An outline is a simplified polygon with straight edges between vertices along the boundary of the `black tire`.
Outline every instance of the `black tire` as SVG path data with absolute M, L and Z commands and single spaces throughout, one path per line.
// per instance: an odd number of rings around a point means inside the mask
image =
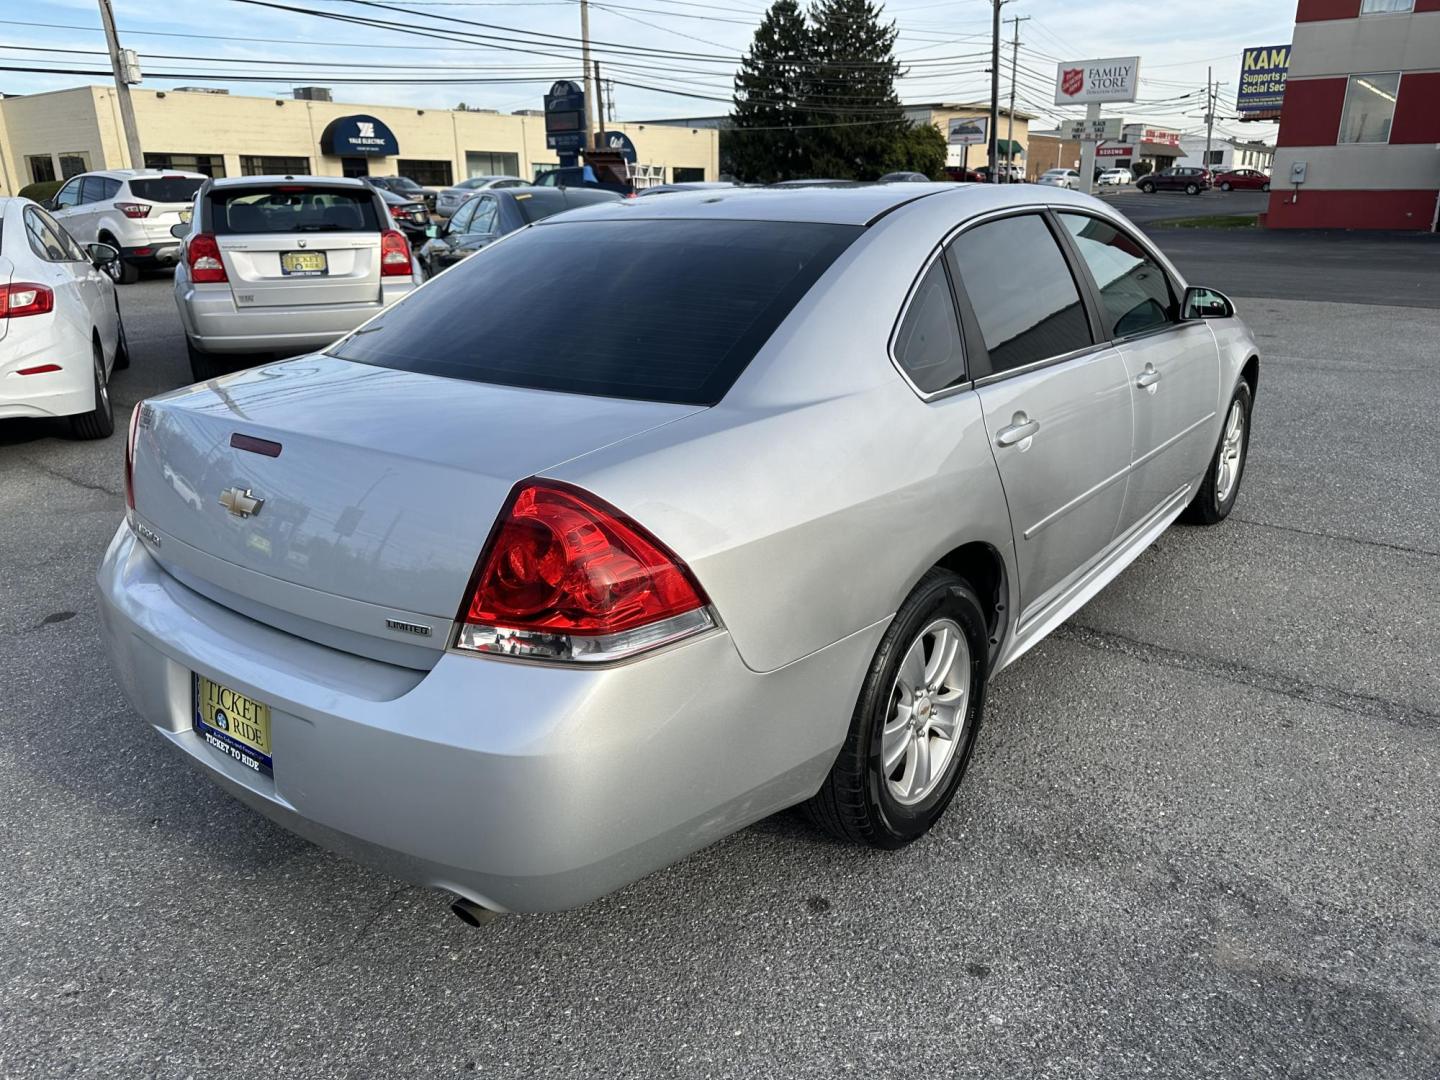
M 1220 189 L 1225 192 L 1230 192 L 1232 189 L 1232 185 L 1228 181 L 1220 183 Z
M 968 582 L 946 570 L 932 569 L 924 576 L 900 608 L 886 632 L 869 667 L 852 719 L 847 739 L 822 787 L 804 806 L 811 821 L 841 839 L 887 849 L 899 849 L 926 833 L 942 816 L 963 779 L 982 720 L 989 652 L 988 632 L 980 601 Z M 938 782 L 925 798 L 910 806 L 900 803 L 889 789 L 880 759 L 884 723 L 890 712 L 899 668 L 911 646 L 937 618 L 949 619 L 962 629 L 970 655 L 968 696 L 953 751 Z
M 118 257 L 103 268 L 117 285 L 126 285 L 135 283 L 140 277 L 140 269 L 122 257 Z M 103 233 L 98 236 L 98 242 L 112 246 L 119 250 L 120 246 L 112 236 Z
M 1148 194 L 1153 194 L 1156 190 L 1154 185 L 1151 183 L 1143 182 L 1138 185 L 1141 192 Z
M 215 356 L 196 347 L 187 336 L 186 346 L 192 378 L 196 382 L 204 382 L 227 373 L 229 369 Z
M 1242 380 L 1237 387 L 1225 415 L 1219 440 L 1200 488 L 1191 502 L 1181 514 L 1180 520 L 1187 523 L 1207 526 L 1217 524 L 1227 518 L 1236 502 L 1243 478 L 1250 438 L 1253 397 L 1249 384 Z M 1232 411 L 1238 407 L 1241 411 L 1243 426 L 1238 462 L 1235 466 L 1235 476 L 1224 498 L 1220 497 L 1218 487 L 1221 470 L 1221 458 L 1226 448 L 1226 437 Z
M 1269 192 L 1271 188 L 1270 182 L 1264 182 L 1259 189 L 1263 192 Z
M 120 313 L 117 297 L 117 346 L 112 370 L 125 370 L 130 367 L 131 359 L 128 343 L 123 321 Z
M 1185 189 L 1185 193 L 1189 195 L 1199 195 L 1200 189 L 1198 185 L 1192 182 L 1186 185 Z
M 109 437 L 114 432 L 114 417 L 103 368 L 103 352 L 97 340 L 93 345 L 95 406 L 91 411 L 70 417 L 70 429 L 73 437 L 84 440 L 91 440 Z

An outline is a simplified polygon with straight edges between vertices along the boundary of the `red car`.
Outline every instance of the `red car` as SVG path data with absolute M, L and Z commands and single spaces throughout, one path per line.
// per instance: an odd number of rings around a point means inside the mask
M 1254 169 L 1242 168 L 1217 173 L 1214 177 L 1214 186 L 1223 191 L 1238 190 L 1253 190 L 1268 191 L 1270 187 L 1270 177 Z

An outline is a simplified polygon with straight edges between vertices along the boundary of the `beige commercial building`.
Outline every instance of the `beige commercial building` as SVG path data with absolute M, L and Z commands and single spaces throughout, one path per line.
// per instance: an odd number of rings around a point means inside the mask
M 904 105 L 905 117 L 915 123 L 931 123 L 949 138 L 952 121 L 983 121 L 975 130 L 980 132 L 983 141 L 968 146 L 953 144 L 948 147 L 947 168 L 967 167 L 974 169 L 988 164 L 988 139 L 983 130 L 989 119 L 989 103 L 936 102 Z M 1028 172 L 1029 148 L 1029 123 L 1035 116 L 1017 109 L 1012 120 L 1009 110 L 1001 106 L 997 128 L 997 152 L 1002 162 L 1008 159 Z
M 92 169 L 145 166 L 202 172 L 214 177 L 269 174 L 359 175 L 406 175 L 426 185 L 445 185 L 470 176 L 500 174 L 530 177 L 559 163 L 554 151 L 547 149 L 543 114 L 537 109 L 513 114 L 243 96 L 192 90 L 131 90 L 145 162 L 130 162 L 113 88 L 93 85 L 58 91 L 0 98 L 0 194 L 11 194 L 37 180 L 60 179 Z M 607 129 L 626 133 L 635 146 L 639 162 L 664 181 L 713 180 L 718 177 L 718 131 L 656 124 L 610 123 Z

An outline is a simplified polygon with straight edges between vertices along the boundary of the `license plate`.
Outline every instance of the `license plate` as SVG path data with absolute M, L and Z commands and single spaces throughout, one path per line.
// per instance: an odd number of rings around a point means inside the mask
M 192 211 L 189 209 L 184 209 L 179 212 L 179 218 L 181 223 L 190 223 L 192 216 Z
M 212 747 L 251 769 L 268 774 L 272 772 L 270 707 L 196 674 L 194 678 L 193 699 L 194 710 L 193 725 L 198 734 Z
M 320 276 L 328 273 L 327 255 L 323 252 L 286 252 L 281 254 L 280 262 L 282 274 L 293 276 Z

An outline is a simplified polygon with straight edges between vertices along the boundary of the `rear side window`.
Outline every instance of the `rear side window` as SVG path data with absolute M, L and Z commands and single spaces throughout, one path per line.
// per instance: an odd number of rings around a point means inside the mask
M 961 234 L 946 250 L 952 270 L 958 273 L 983 335 L 993 371 L 1002 372 L 1090 346 L 1094 343 L 1078 289 L 1056 239 L 1040 216 L 1027 214 L 982 224 Z
M 1062 212 L 1059 217 L 1073 237 L 1090 272 L 1100 290 L 1109 336 L 1122 338 L 1165 326 L 1178 320 L 1178 305 L 1162 268 L 1133 239 L 1106 222 L 1084 215 Z
M 896 360 L 918 389 L 925 393 L 934 393 L 963 380 L 966 374 L 957 313 L 944 264 L 937 259 L 922 279 L 909 305 L 896 336 L 894 351 Z
M 169 177 L 143 179 L 132 179 L 129 183 L 131 194 L 138 198 L 161 203 L 186 203 L 191 202 L 205 178 Z
M 369 191 L 327 190 L 287 185 L 278 187 L 212 189 L 209 197 L 208 230 L 216 235 L 310 232 L 379 232 L 380 225 L 373 198 Z
M 693 220 L 563 221 L 519 232 L 451 269 L 330 351 L 356 362 L 472 381 L 581 394 L 702 405 L 718 402 L 792 308 L 861 231 L 858 227 L 811 223 Z

